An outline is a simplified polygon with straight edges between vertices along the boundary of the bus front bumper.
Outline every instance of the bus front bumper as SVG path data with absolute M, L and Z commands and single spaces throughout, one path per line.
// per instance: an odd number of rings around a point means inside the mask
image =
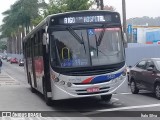
M 121 80 L 116 78 L 116 79 L 111 80 L 108 82 L 93 84 L 78 85 L 72 84 L 72 86 L 71 87 L 67 87 L 66 85 L 66 87 L 55 84 L 54 83 L 53 81 L 52 83 L 53 87 L 52 88 L 52 98 L 53 100 L 68 99 L 74 98 L 87 97 L 103 95 L 115 94 L 127 92 L 128 84 L 127 80 L 127 76 L 126 76 L 121 79 Z M 88 92 L 89 87 L 90 88 L 98 88 L 98 91 L 94 92 Z

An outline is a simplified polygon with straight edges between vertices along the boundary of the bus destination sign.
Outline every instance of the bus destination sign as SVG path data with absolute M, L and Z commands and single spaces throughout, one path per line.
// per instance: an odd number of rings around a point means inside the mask
M 63 20 L 63 24 L 67 24 L 82 23 L 90 23 L 105 22 L 110 22 L 111 20 L 111 15 L 105 15 L 107 16 L 100 15 L 98 16 L 89 16 L 75 17 L 65 17 Z

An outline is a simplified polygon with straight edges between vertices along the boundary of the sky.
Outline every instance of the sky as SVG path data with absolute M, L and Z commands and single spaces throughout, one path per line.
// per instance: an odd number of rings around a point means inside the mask
M 126 0 L 126 15 L 127 19 L 131 18 L 147 16 L 152 17 L 156 17 L 160 16 L 160 12 L 159 14 L 160 8 L 160 0 Z M 0 25 L 2 24 L 2 20 L 4 16 L 3 17 L 1 13 L 10 8 L 10 4 L 11 5 L 17 0 L 0 0 Z M 122 17 L 122 0 L 104 0 L 104 4 L 106 5 L 115 6 L 113 7 L 117 10 L 116 11 L 120 13 Z

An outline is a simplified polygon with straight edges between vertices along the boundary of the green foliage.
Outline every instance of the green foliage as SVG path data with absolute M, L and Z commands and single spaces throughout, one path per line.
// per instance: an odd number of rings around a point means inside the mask
M 28 28 L 33 25 L 35 26 L 41 22 L 44 18 L 45 17 L 51 14 L 61 13 L 69 11 L 75 11 L 84 10 L 88 10 L 91 6 L 93 4 L 92 0 L 53 0 L 49 0 L 49 4 L 47 5 L 44 1 L 44 0 L 35 0 L 17 0 L 10 8 L 10 9 L 3 12 L 4 17 L 5 16 L 3 20 L 4 24 L 1 26 L 0 31 L 1 31 L 3 36 L 12 36 L 16 34 L 16 31 L 19 31 L 19 26 L 20 26 Z M 42 12 L 41 14 L 40 9 L 41 7 Z
M 1 41 L 0 39 L 0 50 L 6 50 L 7 48 L 6 44 L 8 44 L 4 41 Z
M 71 11 L 87 10 L 90 8 L 93 3 L 94 2 L 92 2 L 89 0 L 77 0 L 79 1 L 75 0 L 50 0 L 49 3 L 47 10 L 44 12 L 44 16 L 46 16 L 52 14 L 61 13 Z
M 37 19 L 39 16 L 39 8 L 42 8 L 47 5 L 44 2 L 44 0 L 41 1 L 43 2 L 39 2 L 39 0 L 17 0 L 10 8 L 10 9 L 3 12 L 3 16 L 4 14 L 5 16 L 3 20 L 4 24 L 1 27 L 0 31 L 1 31 L 3 36 L 13 36 L 11 35 L 16 34 L 16 31 L 18 31 L 20 26 L 24 27 L 29 28 L 30 25 L 31 27 L 31 20 L 33 19 Z
M 43 17 L 39 15 L 37 18 L 31 20 L 32 25 L 36 26 L 37 25 L 43 20 Z
M 127 20 L 127 24 L 133 24 L 134 26 L 138 25 L 136 26 L 147 26 L 145 25 L 150 26 L 160 26 L 160 17 L 154 17 L 156 18 L 145 16 L 143 17 L 141 17 L 131 18 Z
M 88 10 L 92 4 L 88 1 L 90 0 L 77 0 L 79 1 L 75 0 L 67 0 L 65 1 L 66 3 L 68 12 L 69 11 L 75 11 L 84 10 Z

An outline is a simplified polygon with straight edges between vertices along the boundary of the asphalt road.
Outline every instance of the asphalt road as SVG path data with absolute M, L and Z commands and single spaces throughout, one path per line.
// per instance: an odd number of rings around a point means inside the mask
M 107 102 L 101 101 L 99 97 L 86 98 L 67 100 L 57 101 L 56 104 L 50 107 L 45 104 L 44 100 L 42 95 L 38 93 L 34 94 L 30 92 L 30 87 L 25 79 L 24 67 L 20 67 L 16 64 L 12 64 L 8 63 L 5 61 L 3 61 L 3 71 L 1 77 L 7 78 L 13 80 L 14 81 L 13 83 L 9 85 L 1 85 L 1 82 L 0 85 L 0 96 L 2 96 L 0 100 L 0 111 L 59 111 L 55 114 L 58 116 L 61 115 L 66 115 L 68 112 L 67 116 L 73 115 L 74 116 L 85 117 L 85 119 L 91 119 L 95 120 L 100 119 L 104 120 L 108 119 L 115 120 L 115 119 L 122 120 L 129 119 L 127 118 L 128 116 L 130 120 L 135 119 L 140 120 L 145 118 L 152 119 L 154 120 L 156 116 L 160 118 L 160 113 L 156 111 L 160 111 L 160 101 L 155 98 L 153 94 L 146 91 L 141 91 L 140 94 L 131 94 L 129 88 L 125 93 L 113 95 L 113 96 L 110 102 Z

